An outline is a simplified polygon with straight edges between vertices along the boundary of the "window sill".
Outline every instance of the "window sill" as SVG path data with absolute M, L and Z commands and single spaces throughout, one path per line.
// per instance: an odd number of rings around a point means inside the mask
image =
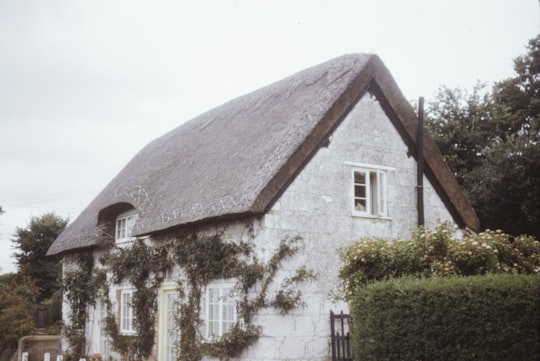
M 351 215 L 356 218 L 363 218 L 376 220 L 380 220 L 391 221 L 392 219 L 391 217 L 385 216 L 370 215 L 370 214 L 359 213 L 353 212 Z
M 124 238 L 115 240 L 115 244 L 119 245 L 122 244 L 130 243 L 136 240 L 138 238 L 134 237 L 129 237 L 131 238 Z
M 134 330 L 132 331 L 121 331 L 123 330 L 119 331 L 119 334 L 123 336 L 136 336 L 137 334 L 138 333 Z
M 115 240 L 115 244 L 117 245 L 121 245 L 128 244 L 132 243 L 136 241 L 147 241 L 151 238 L 148 236 L 141 236 L 137 237 L 132 237 Z

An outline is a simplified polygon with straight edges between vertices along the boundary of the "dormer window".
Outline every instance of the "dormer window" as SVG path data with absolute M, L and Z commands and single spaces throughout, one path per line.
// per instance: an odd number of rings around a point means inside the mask
M 133 228 L 138 216 L 134 210 L 130 210 L 132 211 L 125 212 L 118 215 L 116 221 L 116 227 L 115 238 L 116 242 L 122 242 L 127 241 L 131 239 L 132 233 Z

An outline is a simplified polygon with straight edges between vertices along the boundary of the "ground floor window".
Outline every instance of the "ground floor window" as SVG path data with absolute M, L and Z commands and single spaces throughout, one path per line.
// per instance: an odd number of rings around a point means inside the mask
M 120 332 L 123 334 L 131 334 L 135 333 L 134 323 L 133 304 L 133 289 L 125 289 L 120 291 Z
M 236 300 L 234 296 L 234 282 L 216 282 L 207 286 L 203 292 L 201 306 L 201 318 L 203 321 L 203 332 L 206 339 L 211 339 L 220 337 L 230 331 L 237 320 L 236 304 Z

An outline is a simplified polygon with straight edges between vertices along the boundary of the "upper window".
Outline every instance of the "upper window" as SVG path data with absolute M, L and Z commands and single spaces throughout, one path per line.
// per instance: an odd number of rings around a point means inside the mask
M 363 165 L 360 167 L 353 167 L 352 172 L 353 193 L 352 206 L 352 211 L 353 215 L 372 217 L 378 217 L 385 218 L 389 216 L 388 210 L 387 187 L 387 173 L 392 168 Z
M 132 231 L 135 223 L 137 219 L 138 215 L 133 210 L 131 211 L 122 213 L 117 217 L 116 222 L 116 227 L 115 238 L 117 242 L 126 241 L 131 239 Z
M 134 325 L 134 318 L 132 302 L 133 296 L 133 289 L 121 290 L 120 301 L 120 332 L 123 334 L 131 334 L 136 332 Z
M 220 282 L 208 285 L 203 293 L 201 308 L 202 312 L 203 326 L 203 333 L 206 339 L 211 339 L 220 337 L 229 332 L 237 321 L 236 304 L 236 300 L 234 296 L 234 288 L 235 284 L 232 282 Z

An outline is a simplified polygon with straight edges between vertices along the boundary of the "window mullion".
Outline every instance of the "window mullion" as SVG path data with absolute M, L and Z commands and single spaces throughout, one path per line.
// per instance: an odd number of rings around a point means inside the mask
M 218 310 L 219 308 L 218 317 L 218 325 L 219 335 L 223 335 L 223 326 L 224 318 L 223 316 L 224 312 L 224 304 L 223 299 L 224 301 L 223 292 L 223 287 L 219 287 L 219 295 Z
M 370 216 L 372 213 L 372 209 L 373 209 L 372 205 L 373 201 L 373 196 L 371 186 L 371 172 L 367 171 L 365 171 L 365 178 L 366 196 L 365 194 L 366 200 L 366 211 Z
M 377 175 L 378 175 L 379 206 L 379 213 L 382 217 L 387 215 L 387 196 L 386 191 L 387 193 L 386 180 L 386 173 L 382 171 L 379 170 Z

